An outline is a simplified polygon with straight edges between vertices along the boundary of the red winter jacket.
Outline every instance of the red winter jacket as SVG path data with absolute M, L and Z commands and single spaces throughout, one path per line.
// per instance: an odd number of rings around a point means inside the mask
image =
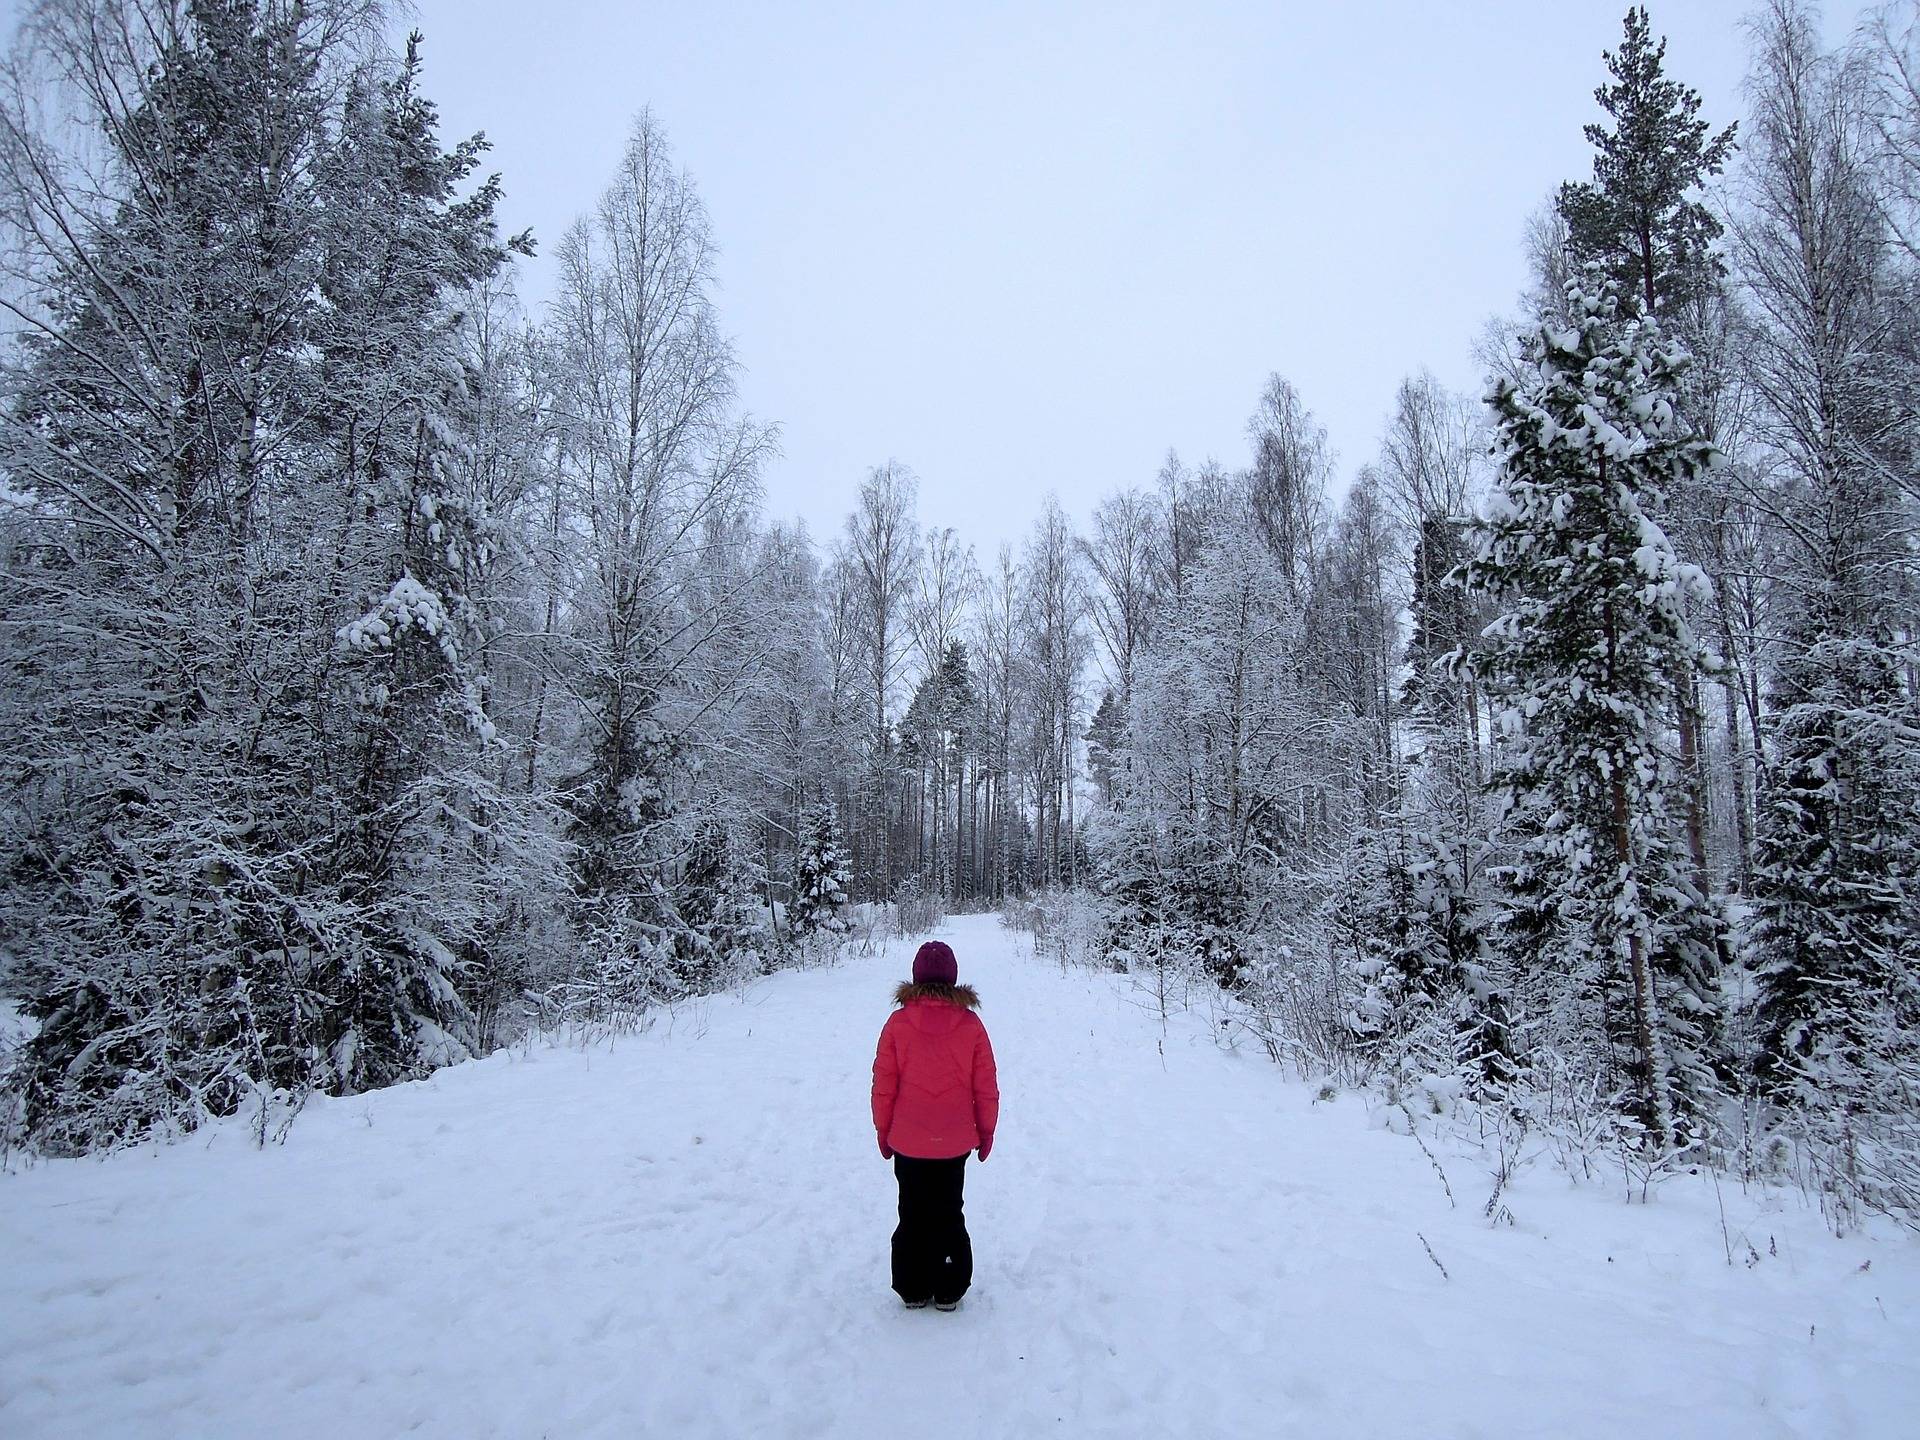
M 974 1012 L 979 1000 L 970 986 L 901 986 L 895 997 L 900 1004 L 882 1028 L 873 1069 L 872 1116 L 881 1146 L 904 1156 L 925 1159 L 953 1158 L 978 1148 L 990 1148 L 998 1116 L 999 1095 L 994 1057 L 985 1027 Z

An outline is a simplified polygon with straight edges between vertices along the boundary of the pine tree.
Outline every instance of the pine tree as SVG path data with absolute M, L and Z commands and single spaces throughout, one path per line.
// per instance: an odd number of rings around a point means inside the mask
M 1085 734 L 1089 773 L 1099 787 L 1102 799 L 1110 805 L 1115 800 L 1115 779 L 1119 752 L 1124 743 L 1124 710 L 1114 691 L 1107 689 Z
M 1700 196 L 1706 182 L 1721 171 L 1734 149 L 1736 125 L 1714 134 L 1699 116 L 1700 95 L 1664 75 L 1665 39 L 1653 43 L 1644 6 L 1627 12 L 1621 48 L 1604 56 L 1615 81 L 1594 92 L 1614 126 L 1588 125 L 1584 133 L 1595 149 L 1592 183 L 1563 185 L 1557 201 L 1572 262 L 1600 266 L 1616 284 L 1623 303 L 1662 319 L 1670 334 L 1699 335 L 1702 307 L 1720 292 L 1724 267 L 1713 247 L 1723 228 Z M 1704 727 L 1695 672 L 1688 666 L 1676 674 L 1673 715 L 1679 741 L 1686 835 L 1696 886 L 1708 886 L 1707 791 L 1700 737 Z M 1689 526 L 1709 505 L 1691 485 L 1669 496 L 1672 514 L 1657 516 L 1685 553 L 1704 548 L 1692 542 Z M 1682 378 L 1682 408 L 1696 423 L 1715 408 L 1701 388 L 1714 382 L 1710 372 L 1692 366 Z
M 1712 448 L 1687 434 L 1674 403 L 1682 357 L 1666 346 L 1657 320 L 1622 314 L 1615 287 L 1591 281 L 1568 286 L 1565 327 L 1549 320 L 1532 339 L 1520 377 L 1500 382 L 1490 399 L 1499 418 L 1502 476 L 1461 577 L 1499 600 L 1504 610 L 1466 663 L 1499 700 L 1499 782 L 1513 811 L 1515 838 L 1567 928 L 1566 978 L 1598 999 L 1617 1070 L 1630 1080 L 1636 1116 L 1659 1148 L 1689 1135 L 1710 1091 L 1719 1022 L 1715 939 L 1710 913 L 1676 852 L 1668 802 L 1675 766 L 1660 719 L 1678 666 L 1710 658 L 1686 624 L 1684 601 L 1705 586 L 1698 572 L 1679 563 L 1655 519 L 1671 486 L 1690 482 L 1715 459 Z
M 985 725 L 968 650 L 960 640 L 948 641 L 937 664 L 919 684 L 900 724 L 899 771 L 919 798 L 919 848 L 932 892 L 959 898 L 964 880 L 964 808 L 967 765 Z
M 1422 516 L 1414 545 L 1409 610 L 1412 626 L 1404 654 L 1407 676 L 1398 696 L 1403 709 L 1422 729 L 1435 736 L 1461 728 L 1463 700 L 1459 683 L 1437 662 L 1463 644 L 1469 636 L 1471 610 L 1465 590 L 1446 581 L 1467 555 L 1462 521 L 1450 515 Z
M 1628 10 L 1620 50 L 1604 55 L 1614 82 L 1597 89 L 1594 96 L 1612 120 L 1612 128 L 1596 123 L 1585 127 L 1586 138 L 1595 148 L 1592 183 L 1564 183 L 1555 203 L 1567 226 L 1568 247 L 1576 264 L 1600 264 L 1626 301 L 1664 319 L 1708 292 L 1721 270 L 1710 249 L 1723 228 L 1697 194 L 1706 180 L 1720 172 L 1733 150 L 1736 126 L 1730 125 L 1716 135 L 1698 113 L 1702 101 L 1695 91 L 1664 76 L 1665 38 L 1654 44 L 1645 7 Z

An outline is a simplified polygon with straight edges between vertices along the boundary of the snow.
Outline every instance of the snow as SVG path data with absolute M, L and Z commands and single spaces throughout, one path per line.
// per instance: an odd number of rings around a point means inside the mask
M 16 1001 L 0 998 L 0 1057 L 4 1057 L 9 1050 L 31 1037 L 38 1028 L 32 1018 L 24 1013 Z
M 969 1165 L 968 1210 L 978 1258 L 976 1288 L 958 1314 L 903 1311 L 885 1286 L 894 1189 L 865 1117 L 870 1051 L 910 947 L 760 981 L 745 994 L 684 1006 L 610 1048 L 531 1048 L 452 1068 L 427 1081 L 309 1107 L 283 1146 L 254 1150 L 239 1125 L 170 1148 L 35 1165 L 0 1180 L 0 1432 L 8 1436 L 902 1436 L 1891 1436 L 1911 1433 L 1920 1377 L 1920 1242 L 1894 1231 L 1834 1240 L 1795 1194 L 1724 1191 L 1728 1242 L 1709 1181 L 1681 1176 L 1646 1205 L 1624 1203 L 1619 1185 L 1576 1186 L 1542 1162 L 1503 1195 L 1518 1223 L 1493 1229 L 1481 1213 L 1492 1184 L 1482 1157 L 1436 1149 L 1460 1207 L 1452 1209 L 1427 1158 L 1352 1095 L 1325 1102 L 1260 1056 L 1221 1051 L 1198 1013 L 1160 1023 L 1117 978 L 1039 963 L 989 916 L 942 927 L 981 996 L 1000 1062 L 1004 1118 L 991 1163 Z
M 457 663 L 458 656 L 446 611 L 439 597 L 409 574 L 402 574 L 375 609 L 339 629 L 336 637 L 350 649 L 365 653 L 393 648 L 395 634 L 402 634 L 411 628 L 437 638 L 450 663 Z

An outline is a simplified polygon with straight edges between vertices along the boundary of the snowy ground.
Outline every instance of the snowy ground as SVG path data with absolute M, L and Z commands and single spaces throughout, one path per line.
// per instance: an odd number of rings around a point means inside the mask
M 994 1036 L 1005 1098 L 994 1159 L 969 1167 L 968 1210 L 979 1262 L 975 1289 L 959 1313 L 903 1312 L 885 1285 L 893 1190 L 865 1115 L 870 1053 L 906 952 L 772 979 L 609 1049 L 503 1054 L 421 1083 L 309 1110 L 284 1147 L 252 1150 L 238 1129 L 155 1152 L 41 1165 L 0 1180 L 0 1435 L 27 1436 L 865 1437 L 934 1436 L 1907 1436 L 1920 1424 L 1920 1244 L 1896 1233 L 1834 1241 L 1795 1196 L 1725 1196 L 1730 1225 L 1762 1259 L 1728 1266 L 1713 1191 L 1700 1181 L 1670 1186 L 1648 1207 L 1535 1168 L 1510 1196 L 1518 1225 L 1492 1230 L 1478 1212 L 1489 1182 L 1475 1158 L 1441 1153 L 1462 1207 L 1453 1210 L 1415 1143 L 1372 1126 L 1359 1099 L 1322 1103 L 1262 1059 L 1219 1052 L 1196 1016 L 1162 1029 L 1103 975 L 1059 974 L 985 916 L 945 926 Z

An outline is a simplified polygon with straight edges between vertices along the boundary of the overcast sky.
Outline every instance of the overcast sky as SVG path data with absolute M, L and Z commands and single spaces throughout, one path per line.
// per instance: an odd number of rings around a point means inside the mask
M 535 229 L 543 257 L 522 266 L 521 291 L 536 306 L 547 293 L 553 244 L 608 180 L 636 110 L 650 104 L 706 201 L 720 245 L 721 321 L 736 339 L 748 408 L 782 425 L 784 454 L 765 475 L 769 512 L 804 517 L 819 538 L 836 529 L 867 466 L 896 457 L 921 477 L 923 520 L 956 526 L 982 553 L 1024 535 L 1049 488 L 1079 517 L 1112 487 L 1150 482 L 1166 450 L 1242 464 L 1244 423 L 1270 370 L 1289 375 L 1330 433 L 1343 479 L 1370 456 L 1398 379 L 1424 364 L 1454 387 L 1479 389 L 1471 347 L 1491 313 L 1510 310 L 1524 279 L 1523 224 L 1560 180 L 1590 172 L 1581 124 L 1596 118 L 1603 49 L 1617 43 L 1624 0 L 1386 3 L 1106 4 L 530 3 L 526 0 L 421 0 L 428 84 L 452 135 L 485 129 L 506 184 L 505 224 Z M 1651 6 L 1655 29 L 1670 36 L 1668 72 L 1699 89 L 1716 124 L 1741 114 L 1743 0 L 1672 0 Z M 1829 5 L 1828 31 L 1842 33 L 1858 6 Z

